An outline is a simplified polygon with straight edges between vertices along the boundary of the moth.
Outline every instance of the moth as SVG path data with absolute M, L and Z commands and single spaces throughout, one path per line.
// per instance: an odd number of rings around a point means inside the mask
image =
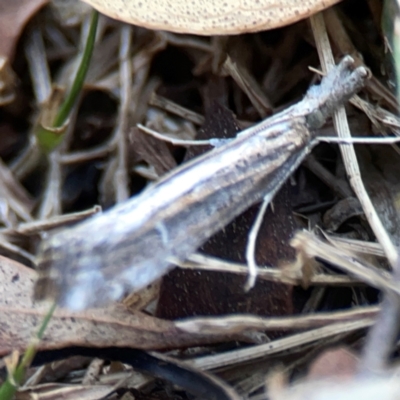
M 329 115 L 362 87 L 367 75 L 366 69 L 362 67 L 352 70 L 353 59 L 346 57 L 317 85 L 310 88 L 302 101 L 284 111 L 241 132 L 231 141 L 177 168 L 137 196 L 101 214 L 96 215 L 72 227 L 49 233 L 43 240 L 38 256 L 39 278 L 35 288 L 35 299 L 53 298 L 62 306 L 77 310 L 102 305 L 122 298 L 126 293 L 139 290 L 162 276 L 171 268 L 171 257 L 183 260 L 215 233 L 252 205 L 262 200 L 269 202 L 285 181 L 299 165 L 316 143 L 316 129 L 322 126 Z

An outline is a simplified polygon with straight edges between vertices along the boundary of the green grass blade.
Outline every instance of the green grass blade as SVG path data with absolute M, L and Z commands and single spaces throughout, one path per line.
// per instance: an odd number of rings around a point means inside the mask
M 83 53 L 82 58 L 70 90 L 60 108 L 54 120 L 52 127 L 59 128 L 63 126 L 67 120 L 76 101 L 82 89 L 92 56 L 95 42 L 99 13 L 93 9 L 91 17 L 89 30 Z M 39 147 L 47 154 L 60 144 L 63 138 L 63 134 L 43 127 L 40 127 L 36 133 L 38 141 Z

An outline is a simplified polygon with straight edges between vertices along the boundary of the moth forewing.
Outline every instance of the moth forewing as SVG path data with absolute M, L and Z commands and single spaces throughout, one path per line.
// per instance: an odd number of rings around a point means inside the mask
M 98 218 L 91 218 L 71 229 L 65 229 L 53 235 L 44 243 L 40 262 L 42 270 L 52 271 L 50 276 L 44 275 L 37 285 L 36 297 L 41 298 L 53 295 L 61 305 L 74 309 L 93 306 L 119 299 L 128 292 L 141 289 L 166 273 L 171 266 L 168 259 L 174 257 L 183 260 L 206 240 L 253 204 L 261 200 L 265 193 L 278 189 L 301 161 L 309 150 L 310 134 L 304 123 L 304 118 L 299 117 L 293 120 L 277 123 L 264 130 L 263 134 L 250 137 L 239 137 L 226 145 L 210 152 L 177 169 L 137 197 L 106 212 Z M 100 289 L 102 296 L 96 295 Z
M 60 305 L 73 309 L 78 309 L 102 305 L 121 298 L 127 292 L 141 289 L 166 273 L 171 267 L 170 261 L 172 257 L 183 260 L 215 233 L 252 205 L 266 197 L 270 199 L 309 152 L 314 143 L 310 125 L 324 119 L 339 105 L 361 87 L 367 74 L 364 68 L 360 67 L 351 72 L 352 59 L 347 57 L 322 82 L 320 87 L 311 89 L 303 101 L 287 110 L 244 131 L 230 142 L 207 153 L 181 166 L 151 186 L 141 194 L 119 205 L 100 215 L 96 215 L 77 225 L 54 233 L 44 240 L 38 258 L 40 277 L 35 290 L 35 298 L 54 297 Z

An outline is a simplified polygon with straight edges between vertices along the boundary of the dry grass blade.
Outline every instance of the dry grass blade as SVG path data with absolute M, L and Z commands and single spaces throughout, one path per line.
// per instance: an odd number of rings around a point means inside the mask
M 202 271 L 215 271 L 243 275 L 248 275 L 248 269 L 247 265 L 224 261 L 197 253 L 188 257 L 188 261 L 182 262 L 174 259 L 174 264 L 184 269 L 190 269 Z M 273 282 L 279 282 L 289 284 L 302 285 L 304 277 L 301 272 L 293 270 L 290 274 L 282 268 L 270 267 L 260 267 L 257 272 L 258 278 Z M 344 276 L 334 274 L 314 273 L 310 278 L 308 284 L 318 286 L 323 285 L 338 286 L 359 285 L 363 282 L 352 277 Z
M 332 323 L 351 321 L 366 318 L 375 318 L 380 308 L 376 307 L 367 307 L 348 311 L 328 313 L 319 313 L 300 316 L 269 318 L 265 318 L 243 315 L 228 316 L 224 317 L 222 316 L 211 318 L 194 318 L 176 322 L 176 326 L 183 331 L 198 333 L 220 334 L 224 332 L 228 334 L 232 334 L 249 330 L 271 331 L 280 330 L 297 330 L 314 328 Z
M 17 228 L 8 228 L 0 230 L 0 233 L 5 234 L 11 234 L 16 233 L 24 235 L 30 235 L 45 231 L 80 221 L 101 211 L 101 207 L 97 206 L 92 207 L 94 208 L 79 212 L 73 213 L 60 215 L 47 220 L 42 220 L 20 223 Z
M 18 392 L 15 398 L 17 400 L 33 399 L 40 400 L 55 400 L 59 399 L 68 400 L 80 399 L 83 400 L 96 400 L 104 398 L 108 396 L 116 389 L 110 385 L 101 385 L 59 384 L 49 383 L 33 386 L 35 387 L 26 387 Z
M 200 357 L 190 361 L 189 365 L 203 369 L 217 369 L 235 364 L 245 363 L 254 360 L 265 358 L 288 350 L 296 349 L 307 344 L 322 341 L 327 338 L 344 333 L 351 332 L 369 327 L 374 323 L 374 319 L 365 318 L 355 321 L 331 324 L 331 325 L 307 331 L 303 333 L 288 336 L 282 339 L 278 339 L 265 344 L 255 346 L 209 356 Z
M 368 265 L 365 261 L 357 259 L 355 255 L 349 252 L 344 251 L 322 242 L 313 235 L 307 232 L 298 232 L 290 244 L 298 250 L 298 259 L 295 267 L 303 268 L 307 264 L 307 260 L 313 258 L 317 257 L 322 259 L 365 282 L 370 285 L 386 292 L 391 291 L 400 295 L 400 284 L 392 281 L 390 273 L 376 269 L 373 265 Z
M 355 192 L 362 206 L 366 216 L 378 240 L 381 244 L 392 266 L 396 265 L 397 256 L 397 252 L 371 201 L 361 179 L 361 175 L 353 145 L 341 145 L 340 147 L 351 186 Z M 325 72 L 331 70 L 335 64 L 325 26 L 323 13 L 311 17 L 311 22 L 322 65 Z M 334 121 L 338 136 L 345 139 L 351 138 L 349 127 L 344 107 L 340 107 L 334 114 Z

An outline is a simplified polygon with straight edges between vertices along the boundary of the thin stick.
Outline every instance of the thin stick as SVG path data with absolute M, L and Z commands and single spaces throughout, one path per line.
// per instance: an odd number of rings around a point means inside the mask
M 359 374 L 362 375 L 369 375 L 383 370 L 387 365 L 390 355 L 392 351 L 399 331 L 400 323 L 400 297 L 393 293 L 387 291 L 382 302 L 382 309 L 379 315 L 376 323 L 370 331 L 364 348 L 364 352 Z M 395 20 L 394 45 L 396 54 L 399 55 L 400 51 L 400 22 L 397 16 Z M 400 256 L 397 256 L 397 261 L 393 268 L 392 280 L 396 284 L 400 284 Z M 399 60 L 397 58 L 396 63 L 397 72 L 399 72 Z
M 364 348 L 364 353 L 359 365 L 359 375 L 363 376 L 381 372 L 386 368 L 398 334 L 400 323 L 400 298 L 398 293 L 387 291 L 381 306 L 381 311 L 378 315 L 377 321 L 370 330 Z M 393 283 L 399 285 L 400 281 L 400 265 L 397 265 L 393 273 Z
M 114 139 L 116 144 L 117 158 L 117 167 L 115 172 L 114 189 L 117 203 L 126 200 L 129 196 L 129 180 L 127 168 L 127 136 L 130 110 L 132 78 L 131 44 L 132 28 L 128 25 L 121 26 L 121 34 L 119 54 L 120 99 L 120 104 L 118 116 L 118 121 L 114 135 Z
M 362 318 L 351 321 L 335 323 L 319 328 L 314 329 L 301 333 L 292 335 L 263 344 L 208 356 L 199 357 L 186 363 L 194 367 L 206 370 L 215 369 L 241 363 L 263 358 L 302 346 L 306 344 L 318 342 L 330 337 L 347 332 L 351 332 L 369 327 L 374 323 L 374 318 Z
M 158 132 L 148 127 L 144 126 L 141 124 L 137 124 L 137 126 L 141 131 L 154 137 L 159 140 L 161 140 L 174 145 L 189 146 L 203 146 L 208 145 L 206 146 L 212 145 L 212 139 L 202 140 L 191 140 L 174 138 L 165 134 L 158 133 Z
M 346 170 L 350 183 L 358 198 L 364 211 L 365 215 L 373 230 L 377 239 L 382 245 L 389 261 L 392 266 L 396 266 L 397 252 L 370 199 L 363 184 L 354 148 L 351 144 L 340 145 L 340 148 Z M 335 64 L 326 29 L 322 12 L 312 16 L 310 19 L 321 63 L 325 74 L 332 69 Z M 339 137 L 347 140 L 351 138 L 350 132 L 344 107 L 339 107 L 335 112 L 333 118 L 335 127 Z
M 264 197 L 264 199 L 259 210 L 255 221 L 249 233 L 248 238 L 248 242 L 246 248 L 246 258 L 248 266 L 248 277 L 247 281 L 245 285 L 245 290 L 247 291 L 254 287 L 257 275 L 258 267 L 255 258 L 256 240 L 268 206 L 273 196 L 269 195 Z

